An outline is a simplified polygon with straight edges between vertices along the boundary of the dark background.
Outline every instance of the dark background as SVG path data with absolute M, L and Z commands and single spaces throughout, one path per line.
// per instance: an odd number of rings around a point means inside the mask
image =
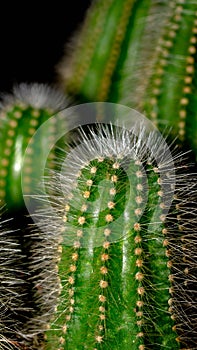
M 65 0 L 61 2 L 53 1 L 45 4 L 41 3 L 41 5 L 36 3 L 27 1 L 24 4 L 19 1 L 11 3 L 9 1 L 0 6 L 0 93 L 11 92 L 13 85 L 22 82 L 28 82 L 53 83 L 56 78 L 55 67 L 60 60 L 63 54 L 65 45 L 69 42 L 72 36 L 83 22 L 86 12 L 92 1 L 90 0 L 73 0 L 67 1 Z

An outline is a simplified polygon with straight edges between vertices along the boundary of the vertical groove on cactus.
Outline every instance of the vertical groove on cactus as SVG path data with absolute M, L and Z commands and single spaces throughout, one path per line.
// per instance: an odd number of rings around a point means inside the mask
M 62 63 L 59 68 L 62 72 L 62 73 L 69 82 L 71 92 L 78 91 L 81 85 L 87 70 L 88 70 L 97 42 L 99 36 L 105 26 L 106 16 L 106 12 L 108 12 L 112 2 L 111 0 L 103 2 L 96 1 L 94 5 L 96 9 L 95 14 L 90 10 L 88 11 L 86 20 L 84 24 L 83 28 L 81 28 L 83 35 L 85 39 L 84 41 L 78 40 L 73 40 L 73 46 L 77 46 L 80 53 L 79 57 L 76 53 L 73 63 L 74 68 L 72 72 L 66 69 L 66 64 Z M 92 29 L 93 30 L 89 31 L 89 23 L 93 24 L 92 25 Z M 81 56 L 82 52 L 86 53 Z M 74 78 L 70 81 L 71 77 Z M 70 60 L 70 58 L 67 59 Z
M 89 10 L 86 21 L 81 33 L 85 40 L 74 41 L 75 46 L 80 53 L 80 57 L 77 53 L 71 58 L 72 68 L 66 69 L 68 58 L 59 65 L 59 69 L 64 77 L 68 93 L 77 94 L 83 93 L 85 98 L 89 97 L 92 100 L 105 100 L 108 94 L 113 73 L 115 67 L 120 53 L 122 42 L 124 38 L 128 23 L 135 0 L 124 0 L 120 2 L 116 2 L 111 0 L 105 1 L 97 1 L 92 5 L 93 11 Z M 109 35 L 105 37 L 104 32 L 107 31 Z M 117 17 L 119 20 L 119 24 L 117 27 Z M 85 53 L 81 58 L 81 52 Z M 91 31 L 90 28 L 90 23 L 92 24 Z M 96 64 L 97 69 L 93 68 Z
M 96 96 L 98 101 L 106 101 L 109 94 L 113 73 L 118 61 L 120 55 L 122 43 L 124 39 L 125 34 L 131 13 L 134 4 L 134 0 L 128 0 L 121 4 L 119 3 L 120 8 L 116 9 L 116 15 L 120 16 L 120 20 L 117 28 L 114 22 L 115 31 L 114 29 L 114 38 L 112 42 L 108 47 L 110 49 L 110 53 L 106 62 L 106 64 L 102 72 L 102 77 L 98 91 L 97 96 Z M 113 29 L 111 23 L 109 23 L 109 29 L 113 34 Z M 85 81 L 84 84 L 88 84 L 88 81 Z M 103 42 L 101 47 L 103 50 Z M 106 27 L 105 30 L 109 30 Z M 113 13 L 109 15 L 113 15 Z
M 115 130 L 110 126 L 100 126 L 96 133 L 90 129 L 90 137 L 81 132 L 81 143 L 65 155 L 66 161 L 61 173 L 54 172 L 48 181 L 49 190 L 55 191 L 51 199 L 53 206 L 51 213 L 43 209 L 37 212 L 44 237 L 56 237 L 59 246 L 54 251 L 54 259 L 59 260 L 59 273 L 61 284 L 58 307 L 50 328 L 46 333 L 46 349 L 140 349 L 177 349 L 189 346 L 191 333 L 195 339 L 196 307 L 192 299 L 193 293 L 187 294 L 187 284 L 191 281 L 195 290 L 196 280 L 194 272 L 195 266 L 196 242 L 191 235 L 196 224 L 196 216 L 195 201 L 184 197 L 194 186 L 194 180 L 181 173 L 174 178 L 172 162 L 164 157 L 162 150 L 162 140 L 152 134 L 144 141 L 142 131 L 138 139 L 131 131 Z M 176 179 L 176 186 L 172 209 L 168 214 L 169 201 L 174 191 L 173 183 Z M 156 162 L 156 154 L 160 154 L 160 162 Z M 195 211 L 188 218 L 190 207 Z M 177 166 L 181 169 L 182 158 L 178 157 L 180 162 Z M 177 224 L 173 219 L 177 215 Z M 192 251 L 188 250 L 193 245 Z
M 171 1 L 170 3 L 158 1 L 150 1 L 148 2 L 142 1 L 135 13 L 131 18 L 131 22 L 128 28 L 128 42 L 127 44 L 128 48 L 121 61 L 121 56 L 120 59 L 121 65 L 119 65 L 114 73 L 114 77 L 112 81 L 111 90 L 109 99 L 115 102 L 116 100 L 125 105 L 131 106 L 142 111 L 143 109 L 143 98 L 148 85 L 159 50 L 158 43 L 163 34 L 165 28 L 172 14 L 175 1 Z

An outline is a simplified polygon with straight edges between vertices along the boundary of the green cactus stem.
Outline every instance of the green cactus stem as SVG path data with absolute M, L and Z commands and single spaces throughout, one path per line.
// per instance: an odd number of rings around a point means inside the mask
M 197 81 L 196 77 L 197 9 L 196 1 L 188 0 L 157 1 L 153 0 L 130 1 L 124 0 L 118 1 L 94 1 L 87 14 L 83 27 L 74 40 L 75 45 L 71 54 L 67 49 L 65 58 L 59 65 L 60 81 L 66 93 L 76 97 L 80 101 L 105 101 L 121 103 L 142 112 L 156 124 L 161 130 L 165 130 L 166 126 L 172 128 L 173 137 L 178 137 L 180 144 L 184 143 L 197 153 L 197 132 L 196 99 Z
M 0 153 L 0 195 L 1 203 L 6 205 L 11 210 L 20 211 L 21 208 L 24 208 L 23 196 L 21 186 L 21 175 L 23 164 L 23 159 L 26 148 L 32 137 L 41 124 L 51 117 L 56 112 L 65 107 L 66 103 L 65 97 L 58 91 L 42 84 L 22 84 L 13 89 L 13 95 L 4 96 L 1 106 L 0 115 L 1 120 L 0 131 L 0 140 L 1 144 Z M 27 193 L 30 193 L 34 177 L 36 172 L 39 167 L 39 159 L 42 159 L 42 151 L 48 139 L 55 134 L 55 126 L 51 124 L 51 128 L 45 130 L 45 134 L 38 145 L 33 144 L 29 155 L 28 162 L 25 166 L 23 179 Z
M 61 172 L 61 182 L 59 172 L 53 172 L 48 187 L 55 192 L 51 200 L 53 206 L 50 212 L 43 209 L 37 212 L 44 236 L 50 238 L 56 236 L 56 252 L 54 256 L 59 263 L 59 275 L 61 280 L 59 302 L 50 328 L 46 333 L 46 350 L 119 349 L 179 349 L 188 344 L 188 335 L 185 331 L 187 323 L 182 310 L 188 306 L 189 300 L 183 293 L 187 280 L 196 278 L 186 275 L 186 269 L 190 271 L 187 261 L 189 254 L 192 268 L 194 268 L 196 242 L 192 240 L 194 246 L 192 252 L 185 246 L 184 239 L 188 245 L 192 237 L 188 233 L 188 202 L 184 198 L 187 180 L 192 193 L 194 184 L 189 178 L 184 182 L 183 175 L 174 176 L 174 163 L 164 156 L 162 137 L 158 137 L 152 132 L 144 139 L 143 129 L 136 138 L 135 132 L 113 127 L 109 125 L 100 125 L 96 131 L 90 128 L 88 137 L 81 130 L 81 138 L 77 147 L 72 149 L 65 154 L 66 160 Z M 173 204 L 174 210 L 168 213 L 172 197 L 177 200 Z M 191 313 L 189 328 L 197 317 Z M 195 212 L 192 216 L 192 226 L 196 223 Z M 180 190 L 179 180 L 183 182 Z M 172 196 L 175 189 L 176 198 Z M 178 224 L 177 220 L 181 220 L 182 224 Z M 196 304 L 192 304 L 193 312 Z M 173 188 L 176 179 L 176 189 Z M 181 254 L 174 254 L 177 250 Z M 174 214 L 176 218 L 172 221 Z
M 158 56 L 152 71 L 152 73 L 144 100 L 145 102 L 143 107 L 160 128 L 168 122 L 173 128 L 174 135 L 178 134 L 181 141 L 184 141 L 186 136 L 190 140 L 192 148 L 197 150 L 196 135 L 196 130 L 197 120 L 195 102 L 196 104 L 196 88 L 195 67 L 197 35 L 197 4 L 192 1 L 185 1 L 181 3 L 175 2 L 173 13 L 164 29 L 163 37 L 161 38 L 157 48 L 158 52 Z
M 54 113 L 64 108 L 67 102 L 64 96 L 58 91 L 53 88 L 40 84 L 23 84 L 13 89 L 13 95 L 4 96 L 2 100 L 0 134 L 1 145 L 0 152 L 0 195 L 1 203 L 6 204 L 6 210 L 3 216 L 4 220 L 14 217 L 9 223 L 10 233 L 7 238 L 5 250 L 3 241 L 0 259 L 2 259 L 2 277 L 1 290 L 5 311 L 4 331 L 3 336 L 11 341 L 10 346 L 17 346 L 21 349 L 42 349 L 44 325 L 50 320 L 53 305 L 57 298 L 54 293 L 47 293 L 47 299 L 45 292 L 51 288 L 56 289 L 57 279 L 51 274 L 44 287 L 38 283 L 40 275 L 45 278 L 42 272 L 42 254 L 48 258 L 48 263 L 53 269 L 53 262 L 50 258 L 50 253 L 47 249 L 46 243 L 37 235 L 32 238 L 30 227 L 32 220 L 28 217 L 23 198 L 23 190 L 27 194 L 33 192 L 37 178 L 36 176 L 44 158 L 46 161 L 48 167 L 52 166 L 51 161 L 55 154 L 54 149 L 48 155 L 48 160 L 43 157 L 47 148 L 52 144 L 57 132 L 61 126 L 61 121 L 56 125 L 51 117 Z M 42 134 L 39 140 L 35 143 L 32 137 L 43 123 L 49 119 L 48 128 L 42 129 Z M 10 267 L 4 282 L 3 260 Z M 6 257 L 6 249 L 10 249 L 13 254 L 13 259 Z M 15 258 L 14 246 L 21 252 L 21 256 Z M 36 276 L 31 268 L 37 263 Z M 12 299 L 15 300 L 17 306 L 12 308 Z M 13 268 L 13 276 L 8 280 Z M 24 154 L 28 145 L 28 154 Z M 41 253 L 37 255 L 38 246 Z M 36 305 L 34 301 L 34 295 L 36 295 Z M 17 285 L 19 279 L 21 284 Z M 43 301 L 41 306 L 39 300 Z

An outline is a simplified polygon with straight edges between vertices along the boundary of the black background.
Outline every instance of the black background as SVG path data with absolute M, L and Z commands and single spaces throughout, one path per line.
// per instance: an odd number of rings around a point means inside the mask
M 55 67 L 60 60 L 64 52 L 64 48 L 83 21 L 87 10 L 91 3 L 91 0 L 75 0 L 67 1 L 65 0 L 62 2 L 53 1 L 47 4 L 26 1 L 24 4 L 19 1 L 13 2 L 8 2 L 0 5 L 0 93 L 9 92 L 12 90 L 13 84 L 17 84 L 21 82 L 26 82 L 53 83 L 56 78 L 56 71 Z

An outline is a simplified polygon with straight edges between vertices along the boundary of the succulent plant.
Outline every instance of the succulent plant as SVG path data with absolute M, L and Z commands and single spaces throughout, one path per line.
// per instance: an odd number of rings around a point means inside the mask
M 24 190 L 26 194 L 34 192 L 34 186 L 38 187 L 37 175 L 45 156 L 44 151 L 52 141 L 62 124 L 54 125 L 52 115 L 56 112 L 64 108 L 67 102 L 63 94 L 54 88 L 40 84 L 22 84 L 13 89 L 13 95 L 3 95 L 1 106 L 0 140 L 1 144 L 0 155 L 0 197 L 1 203 L 7 209 L 2 212 L 2 220 L 7 222 L 7 229 L 1 233 L 1 251 L 0 255 L 1 273 L 1 316 L 2 328 L 0 334 L 2 349 L 16 348 L 23 349 L 41 349 L 43 340 L 43 324 L 45 319 L 50 320 L 51 300 L 54 296 L 48 294 L 40 307 L 38 299 L 43 297 L 45 290 L 50 283 L 56 283 L 52 276 L 50 281 L 49 277 L 41 294 L 41 287 L 37 282 L 42 271 L 42 255 L 47 256 L 47 248 L 38 234 L 35 239 L 34 233 L 30 229 L 32 221 L 28 214 L 23 197 Z M 32 137 L 43 123 L 49 119 L 48 128 L 43 130 L 42 137 L 33 142 Z M 52 150 L 48 158 L 47 166 L 50 167 L 51 159 L 55 156 Z M 48 260 L 52 269 L 53 264 L 48 254 Z M 36 275 L 32 268 L 37 263 Z M 34 304 L 34 294 L 39 296 Z M 37 256 L 37 246 L 41 255 Z M 26 155 L 27 144 L 29 147 Z
M 40 144 L 33 144 L 29 152 L 29 158 L 26 156 L 26 163 L 24 168 L 23 161 L 26 148 L 32 137 L 38 128 L 56 112 L 64 108 L 67 103 L 65 98 L 62 93 L 55 89 L 43 84 L 22 84 L 13 88 L 13 94 L 3 96 L 0 113 L 1 120 L 0 131 L 0 140 L 1 144 L 0 155 L 0 200 L 12 211 L 19 211 L 24 209 L 24 203 L 21 185 L 21 174 L 23 170 L 23 180 L 27 193 L 32 193 L 32 188 L 35 175 L 40 166 L 41 161 L 45 144 L 55 133 L 58 126 L 52 125 L 50 129 L 45 130 L 45 134 L 40 141 Z
M 136 109 L 144 114 L 149 118 L 162 130 L 171 128 L 172 135 L 180 140 L 180 144 L 184 143 L 197 153 L 197 128 L 196 103 L 197 81 L 196 76 L 197 10 L 196 1 L 190 0 L 175 0 L 171 1 L 151 0 L 133 0 L 109 1 L 102 0 L 93 2 L 87 14 L 83 27 L 73 40 L 73 50 L 67 49 L 65 57 L 59 64 L 59 79 L 66 93 L 76 97 L 80 102 L 101 101 L 109 101 L 123 104 Z
M 55 240 L 52 258 L 59 266 L 59 274 L 61 281 L 59 288 L 60 295 L 56 311 L 50 328 L 46 333 L 46 349 L 71 349 L 75 350 L 90 349 L 185 349 L 196 344 L 196 277 L 195 273 L 196 241 L 194 234 L 196 222 L 195 194 L 195 180 L 183 170 L 183 156 L 175 156 L 173 160 L 164 153 L 165 143 L 162 137 L 153 132 L 147 135 L 143 126 L 137 136 L 135 129 L 128 130 L 102 124 L 95 130 L 91 126 L 87 134 L 81 129 L 79 141 L 65 155 L 65 162 L 61 172 L 53 171 L 48 182 L 48 188 L 53 195 L 51 199 L 51 210 L 42 208 L 37 213 L 42 234 L 48 241 Z M 46 272 L 50 276 L 48 266 Z
M 143 123 L 137 128 L 126 129 L 114 123 L 117 119 L 103 120 L 102 105 L 97 106 L 97 124 L 73 131 L 73 141 L 57 151 L 57 136 L 66 132 L 67 119 L 50 116 L 66 107 L 67 101 L 63 95 L 52 88 L 37 84 L 28 85 L 23 84 L 13 90 L 13 95 L 4 96 L 0 113 L 0 201 L 9 208 L 3 219 L 0 237 L 0 306 L 0 347 L 4 350 L 86 350 L 118 349 L 147 350 L 171 349 L 195 350 L 197 342 L 197 311 L 196 294 L 197 279 L 196 262 L 197 250 L 196 227 L 196 177 L 188 160 L 171 146 L 172 155 L 166 151 L 166 141 L 155 131 L 149 131 Z M 80 32 L 73 40 L 73 49 L 59 65 L 60 80 L 65 92 L 79 102 L 106 101 L 126 105 L 144 113 L 161 131 L 171 127 L 171 139 L 177 138 L 178 143 L 197 151 L 196 80 L 197 6 L 195 0 L 97 0 L 92 3 Z M 31 211 L 32 218 L 28 218 L 23 197 L 24 193 L 37 200 L 41 207 Z M 46 194 L 41 193 L 40 169 L 44 169 Z M 78 122 L 85 125 L 82 117 L 89 118 L 85 113 Z M 121 117 L 127 122 L 124 112 Z M 47 127 L 42 127 L 47 120 Z

